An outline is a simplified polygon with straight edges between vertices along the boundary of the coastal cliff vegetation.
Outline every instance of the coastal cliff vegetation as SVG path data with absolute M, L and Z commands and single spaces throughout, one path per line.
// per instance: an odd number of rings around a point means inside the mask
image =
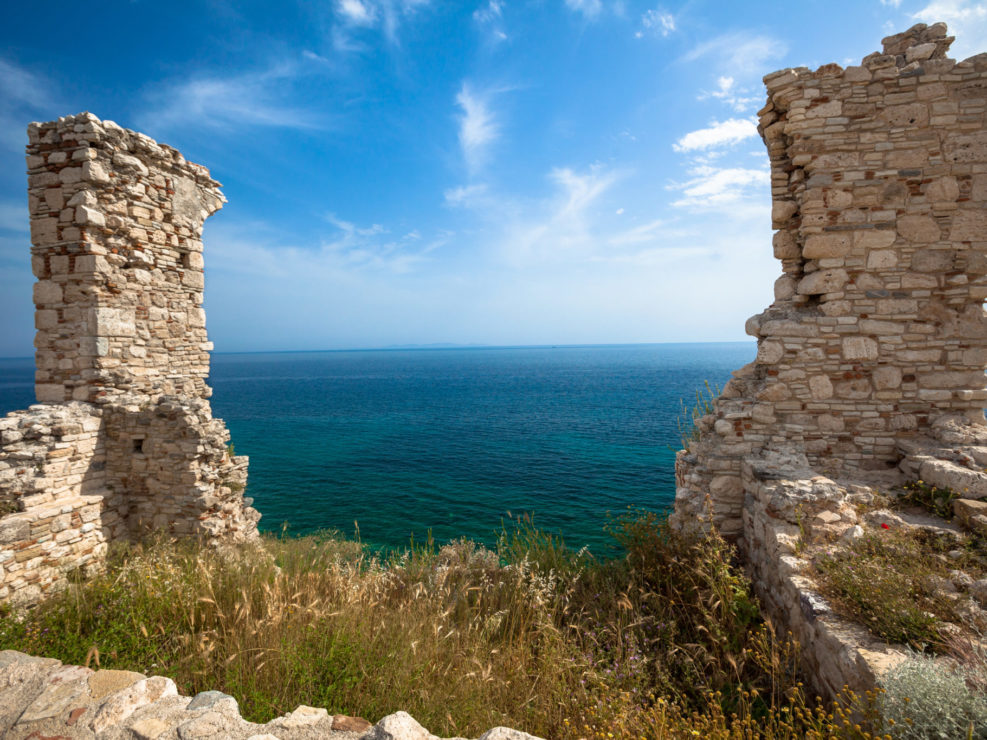
M 185 694 L 216 688 L 236 697 L 245 718 L 263 722 L 302 703 L 373 720 L 403 708 L 443 735 L 474 735 L 492 725 L 511 725 L 547 738 L 777 737 L 872 737 L 880 728 L 876 697 L 857 698 L 853 715 L 838 706 L 819 705 L 799 682 L 797 647 L 764 620 L 746 579 L 733 564 L 731 547 L 716 535 L 693 539 L 674 531 L 651 513 L 630 513 L 611 522 L 610 530 L 624 550 L 620 557 L 603 560 L 568 546 L 521 518 L 504 529 L 495 552 L 465 540 L 440 547 L 429 541 L 398 553 L 376 554 L 360 543 L 330 534 L 297 538 L 265 537 L 262 547 L 219 550 L 190 541 L 158 541 L 116 546 L 103 575 L 73 584 L 68 591 L 25 613 L 6 613 L 0 620 L 0 648 L 54 657 L 63 661 L 170 676 Z

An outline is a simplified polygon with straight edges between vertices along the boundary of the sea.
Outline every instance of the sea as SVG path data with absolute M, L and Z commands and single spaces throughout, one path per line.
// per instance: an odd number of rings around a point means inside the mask
M 674 454 L 681 446 L 682 414 L 695 404 L 697 391 L 722 387 L 732 371 L 753 360 L 756 350 L 754 342 L 729 343 L 463 348 L 213 354 L 210 379 L 213 412 L 229 426 L 236 454 L 250 455 L 248 494 L 262 515 L 260 529 L 292 536 L 334 530 L 377 548 L 399 548 L 431 539 L 440 544 L 464 536 L 491 546 L 516 517 L 530 519 L 536 527 L 561 536 L 567 545 L 604 555 L 613 552 L 614 542 L 606 530 L 608 523 L 629 510 L 668 511 L 674 500 Z M 0 414 L 33 404 L 33 358 L 0 359 Z

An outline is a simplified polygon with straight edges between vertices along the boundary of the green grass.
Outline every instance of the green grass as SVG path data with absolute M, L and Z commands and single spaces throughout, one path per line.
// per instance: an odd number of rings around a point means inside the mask
M 247 719 L 264 721 L 305 704 L 375 720 L 403 708 L 438 735 L 476 736 L 495 725 L 513 726 L 546 738 L 801 737 L 867 736 L 851 728 L 847 714 L 828 714 L 807 697 L 798 680 L 796 647 L 764 623 L 745 576 L 732 565 L 732 549 L 716 536 L 693 540 L 673 531 L 651 513 L 618 518 L 610 528 L 627 555 L 604 562 L 567 548 L 560 540 L 520 520 L 504 530 L 496 553 L 464 540 L 440 548 L 430 541 L 392 555 L 371 555 L 358 543 L 331 536 L 265 539 L 262 547 L 219 552 L 190 541 L 156 543 L 114 548 L 105 574 L 79 584 L 27 613 L 0 615 L 0 646 L 81 664 L 98 656 L 99 666 L 171 676 L 186 695 L 212 688 L 234 695 Z
M 822 592 L 831 599 L 841 612 L 865 625 L 875 634 L 892 643 L 904 643 L 918 650 L 942 650 L 947 639 L 942 627 L 946 623 L 958 624 L 963 621 L 954 603 L 945 596 L 936 580 L 948 577 L 951 566 L 919 533 L 890 530 L 882 530 L 864 536 L 842 549 L 819 557 L 816 562 Z

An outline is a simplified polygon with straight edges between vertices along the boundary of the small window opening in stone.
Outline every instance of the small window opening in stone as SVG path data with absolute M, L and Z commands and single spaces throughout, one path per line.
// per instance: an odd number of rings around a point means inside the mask
M 143 449 L 144 439 L 133 439 L 133 453 L 143 453 Z
M 190 269 L 190 255 L 187 251 L 181 254 L 181 265 L 183 268 Z

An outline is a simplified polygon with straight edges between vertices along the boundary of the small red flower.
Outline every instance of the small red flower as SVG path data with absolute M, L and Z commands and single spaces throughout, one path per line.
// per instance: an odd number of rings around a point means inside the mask
M 889 525 L 885 523 L 881 523 L 881 528 L 886 530 L 890 529 Z

